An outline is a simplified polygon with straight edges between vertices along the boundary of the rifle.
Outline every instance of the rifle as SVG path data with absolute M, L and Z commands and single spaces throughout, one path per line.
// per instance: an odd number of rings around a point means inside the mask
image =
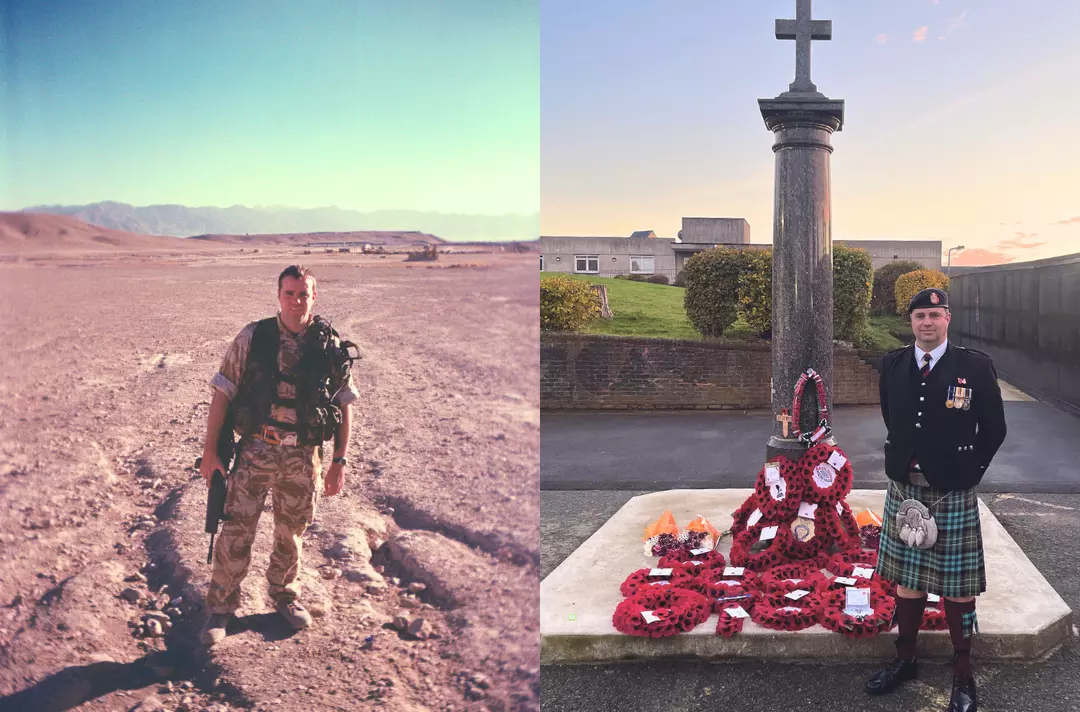
M 214 543 L 219 523 L 231 519 L 230 515 L 225 514 L 226 489 L 224 473 L 216 469 L 212 475 L 208 494 L 205 524 L 205 532 L 211 535 L 207 560 L 207 564 L 212 563 Z M 230 406 L 218 438 L 217 454 L 226 471 L 230 471 L 235 449 L 233 429 L 233 414 Z M 201 468 L 202 458 L 198 457 L 195 463 L 195 469 Z

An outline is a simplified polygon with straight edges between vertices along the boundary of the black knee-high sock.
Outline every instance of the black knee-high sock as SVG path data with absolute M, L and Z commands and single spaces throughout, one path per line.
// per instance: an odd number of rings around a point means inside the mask
M 963 676 L 972 676 L 970 652 L 972 636 L 976 628 L 975 600 L 962 603 L 944 599 L 944 610 L 954 649 L 954 673 Z
M 914 660 L 916 652 L 916 639 L 928 598 L 924 595 L 918 598 L 905 598 L 898 595 L 895 597 L 896 609 L 896 618 L 898 629 L 898 637 L 896 641 L 897 656 L 906 661 Z

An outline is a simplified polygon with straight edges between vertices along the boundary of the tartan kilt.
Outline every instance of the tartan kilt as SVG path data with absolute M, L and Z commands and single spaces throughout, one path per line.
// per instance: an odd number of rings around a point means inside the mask
M 955 491 L 932 507 L 946 493 L 935 488 L 902 484 L 890 479 L 885 502 L 876 571 L 883 578 L 910 589 L 942 596 L 959 598 L 978 595 L 986 591 L 985 565 L 977 496 L 974 488 Z M 938 539 L 931 549 L 918 549 L 907 546 L 899 537 L 896 515 L 902 501 L 909 498 L 918 500 L 930 509 L 938 529 Z

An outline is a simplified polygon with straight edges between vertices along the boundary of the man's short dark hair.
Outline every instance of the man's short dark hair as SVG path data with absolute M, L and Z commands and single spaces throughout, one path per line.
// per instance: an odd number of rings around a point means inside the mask
M 284 278 L 289 277 L 305 280 L 310 279 L 312 282 L 312 288 L 315 289 L 316 279 L 309 269 L 302 265 L 290 265 L 279 275 L 278 282 L 278 291 L 281 291 Z

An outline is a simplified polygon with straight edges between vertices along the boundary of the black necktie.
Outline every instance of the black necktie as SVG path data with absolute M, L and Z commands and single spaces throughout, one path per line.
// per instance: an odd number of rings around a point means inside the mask
M 925 353 L 923 357 L 923 366 L 921 371 L 921 375 L 923 379 L 927 378 L 929 376 L 931 369 L 930 365 L 932 358 L 931 353 Z

